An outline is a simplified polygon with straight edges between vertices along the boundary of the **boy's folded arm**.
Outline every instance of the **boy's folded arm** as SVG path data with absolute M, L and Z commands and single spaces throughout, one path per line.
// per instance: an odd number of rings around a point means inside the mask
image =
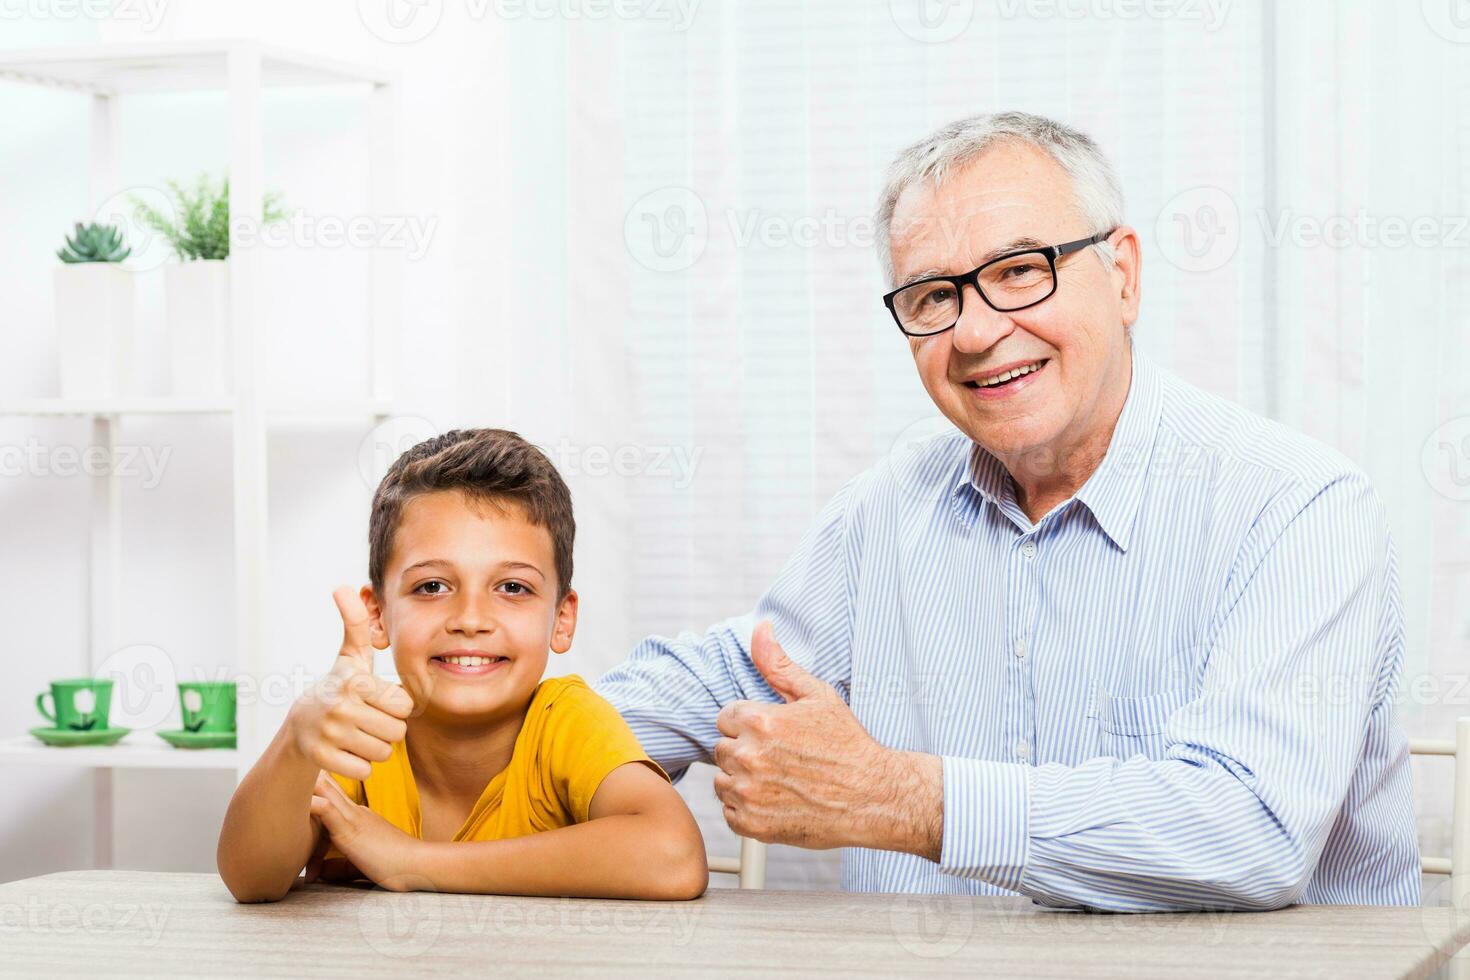
M 423 874 L 438 891 L 529 895 L 682 900 L 701 896 L 708 884 L 708 870 L 702 835 L 686 805 L 670 783 L 646 764 L 631 761 L 617 767 L 603 779 L 592 799 L 586 822 L 524 836 L 492 841 L 430 842 L 423 845 Z
M 235 898 L 242 902 L 276 901 L 287 894 L 322 837 L 320 823 L 310 815 L 311 790 L 319 770 L 314 763 L 295 752 L 287 739 L 276 737 L 242 782 L 231 799 L 222 827 L 217 850 L 217 865 L 222 879 Z

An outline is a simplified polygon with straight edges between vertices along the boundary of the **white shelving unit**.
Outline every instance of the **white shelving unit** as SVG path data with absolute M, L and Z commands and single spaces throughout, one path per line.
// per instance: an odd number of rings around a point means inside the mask
M 397 187 L 397 82 L 393 72 L 294 52 L 248 40 L 124 44 L 0 52 L 0 80 L 49 86 L 91 99 L 90 213 L 117 188 L 118 101 L 133 93 L 221 91 L 227 104 L 230 213 L 259 214 L 263 206 L 262 95 L 265 86 L 360 85 L 370 102 L 370 211 L 381 216 L 395 211 Z M 259 243 L 238 239 L 232 229 L 230 310 L 233 345 L 233 391 L 222 398 L 0 399 L 0 415 L 91 418 L 92 443 L 111 452 L 120 422 L 129 416 L 227 416 L 231 421 L 233 445 L 233 529 L 236 614 L 235 667 L 239 675 L 260 676 L 267 541 L 267 439 L 270 428 L 350 421 L 380 421 L 388 416 L 391 397 L 391 362 L 401 315 L 401 256 L 395 249 L 371 251 L 368 397 L 353 400 L 268 402 L 261 396 L 261 331 L 255 302 L 263 287 Z M 22 734 L 0 738 L 0 764 L 93 768 L 97 821 L 93 847 L 96 867 L 112 864 L 113 774 L 120 769 L 232 770 L 239 781 L 264 747 L 259 705 L 248 701 L 239 705 L 236 750 L 181 750 L 166 744 L 151 731 L 135 730 L 114 746 L 53 748 Z M 119 612 L 121 491 L 117 473 L 93 478 L 90 507 L 89 640 L 92 670 L 127 640 L 118 635 Z

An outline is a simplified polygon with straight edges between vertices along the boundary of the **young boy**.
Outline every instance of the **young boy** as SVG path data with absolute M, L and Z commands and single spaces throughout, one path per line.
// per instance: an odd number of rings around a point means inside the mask
M 574 523 L 569 491 L 548 459 L 518 435 L 500 429 L 453 430 L 415 446 L 394 462 L 375 493 L 370 520 L 370 586 L 334 593 L 344 624 L 344 643 L 330 674 L 293 705 L 278 734 L 237 789 L 225 817 L 216 858 L 222 879 L 239 902 L 283 899 L 307 864 L 307 881 L 367 878 L 386 889 L 687 900 L 704 893 L 708 874 L 702 837 L 686 805 L 613 708 L 576 676 L 542 680 L 549 648 L 559 654 L 571 648 L 579 597 L 570 589 Z M 401 686 L 372 676 L 372 652 L 391 645 Z

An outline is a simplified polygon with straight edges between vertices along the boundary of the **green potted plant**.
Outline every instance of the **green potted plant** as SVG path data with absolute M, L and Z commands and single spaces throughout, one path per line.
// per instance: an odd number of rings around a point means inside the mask
M 202 173 L 191 188 L 171 180 L 166 182 L 172 196 L 172 207 L 167 211 L 134 197 L 132 201 L 139 221 L 164 237 L 179 261 L 164 267 L 165 301 L 173 394 L 184 395 L 216 395 L 228 392 L 230 353 L 228 263 L 231 225 L 228 178 L 216 180 Z M 265 196 L 261 224 L 277 221 L 284 217 L 277 194 Z
M 130 253 L 118 228 L 111 225 L 77 223 L 56 254 L 61 263 L 54 271 L 54 314 L 56 323 L 62 397 L 75 398 L 109 397 L 127 393 L 132 351 L 134 292 L 132 275 L 120 264 Z

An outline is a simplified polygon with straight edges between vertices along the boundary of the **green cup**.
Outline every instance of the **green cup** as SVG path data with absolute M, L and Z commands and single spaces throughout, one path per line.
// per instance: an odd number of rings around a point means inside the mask
M 234 732 L 236 723 L 236 684 L 232 682 L 180 682 L 178 686 L 180 695 L 181 713 L 184 730 L 191 732 Z
M 51 682 L 50 690 L 37 695 L 36 702 L 37 710 L 58 729 L 74 731 L 98 731 L 107 729 L 114 681 L 88 678 L 76 678 Z M 46 709 L 44 702 L 48 695 L 52 700 L 54 713 Z

